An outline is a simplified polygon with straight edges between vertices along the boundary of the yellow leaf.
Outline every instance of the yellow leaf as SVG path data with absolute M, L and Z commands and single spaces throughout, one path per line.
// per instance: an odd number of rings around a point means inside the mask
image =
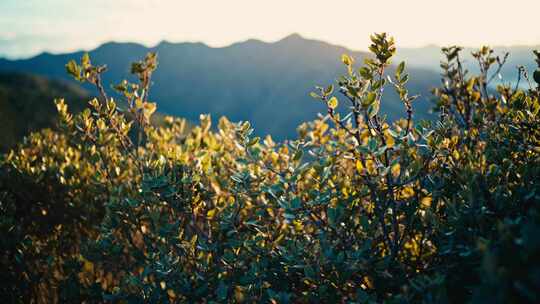
M 216 209 L 215 208 L 210 210 L 207 213 L 207 218 L 209 219 L 213 219 L 216 213 Z
M 432 197 L 431 196 L 427 196 L 427 197 L 422 198 L 421 203 L 421 205 L 427 208 L 431 206 L 432 201 Z
M 283 239 L 285 235 L 284 234 L 280 234 L 274 241 L 274 245 L 275 243 L 276 245 Z
M 60 280 L 64 278 L 60 272 L 56 269 L 53 272 L 53 277 L 58 280 Z
M 83 271 L 87 273 L 93 273 L 94 271 L 94 264 L 91 262 L 86 260 L 83 265 Z
M 448 149 L 450 145 L 451 142 L 450 139 L 446 138 L 445 137 L 441 143 L 441 148 Z
M 453 137 L 452 135 L 451 142 L 453 146 L 457 145 L 457 144 L 459 141 L 459 137 L 456 135 L 454 135 Z
M 412 187 L 405 187 L 401 192 L 402 197 L 405 199 L 412 197 L 414 194 L 415 193 Z
M 304 226 L 303 226 L 302 222 L 301 222 L 297 220 L 296 219 L 293 223 L 294 225 L 295 231 L 300 232 L 302 232 L 304 230 Z
M 166 282 L 162 281 L 160 282 L 160 286 L 162 289 L 163 290 L 167 289 L 166 288 Z
M 168 296 L 172 298 L 176 298 L 176 294 L 175 293 L 172 289 L 168 289 L 167 292 Z
M 368 159 L 367 161 L 366 159 L 366 165 L 368 173 L 373 174 L 375 174 L 377 172 L 377 168 L 375 163 L 372 159 Z
M 335 109 L 338 105 L 339 103 L 337 98 L 336 97 L 332 97 L 332 99 L 331 97 L 329 101 L 328 99 L 328 107 L 332 109 Z
M 144 105 L 143 101 L 139 98 L 138 97 L 135 101 L 135 108 L 137 109 L 141 109 L 145 106 Z
M 356 163 L 356 168 L 358 173 L 361 173 L 364 169 L 364 167 L 361 161 L 359 160 L 357 160 Z
M 391 136 L 389 132 L 385 132 L 385 136 L 386 144 L 388 147 L 393 147 L 395 143 L 395 141 L 393 137 L 394 136 Z
M 144 104 L 144 114 L 147 119 L 149 119 L 154 112 L 156 111 L 157 107 L 156 103 L 151 103 L 149 102 Z
M 474 101 L 476 101 L 480 100 L 481 96 L 480 92 L 472 92 L 471 95 Z
M 234 294 L 236 301 L 240 303 L 245 301 L 245 296 L 242 288 L 238 286 L 236 286 Z
M 351 57 L 346 54 L 343 54 L 341 58 L 343 63 L 348 66 L 352 65 L 353 61 L 354 61 Z
M 397 178 L 399 176 L 401 168 L 399 163 L 396 163 L 396 164 L 392 166 L 391 171 L 393 177 Z

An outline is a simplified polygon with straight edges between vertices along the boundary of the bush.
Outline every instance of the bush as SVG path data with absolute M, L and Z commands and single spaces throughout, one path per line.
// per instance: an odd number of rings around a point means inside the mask
M 1 290 L 13 302 L 268 302 L 429 303 L 538 302 L 540 285 L 539 244 L 534 234 L 539 230 L 540 127 L 540 84 L 527 90 L 502 84 L 493 89 L 491 83 L 504 62 L 485 47 L 474 54 L 482 73 L 470 77 L 460 64 L 460 47 L 444 48 L 443 87 L 434 90 L 440 120 L 414 122 L 413 107 L 416 97 L 409 95 L 404 62 L 396 66 L 391 76 L 386 75 L 395 49 L 393 39 L 383 34 L 372 35 L 371 56 L 357 69 L 353 58 L 345 55 L 341 58 L 348 72 L 334 85 L 319 87 L 311 95 L 321 101 L 328 114 L 298 127 L 298 139 L 280 144 L 253 136 L 249 122 L 233 123 L 223 117 L 213 130 L 209 116 L 202 116 L 200 124 L 187 130 L 183 120 L 167 118 L 163 127 L 149 123 L 156 106 L 148 100 L 152 72 L 158 64 L 154 53 L 132 66 L 132 72 L 138 76 L 139 84 L 124 82 L 115 87 L 125 99 L 123 111 L 107 96 L 100 79 L 105 67 L 93 66 L 86 55 L 79 64 L 71 61 L 66 68 L 76 79 L 93 83 L 102 94 L 83 112 L 72 117 L 62 99 L 57 102 L 62 130 L 35 133 L 4 158 L 0 186 L 2 215 L 0 225 L 4 235 L 2 261 L 6 283 Z M 382 98 L 386 89 L 395 89 L 403 106 L 405 118 L 391 123 L 378 112 L 385 102 L 399 102 Z

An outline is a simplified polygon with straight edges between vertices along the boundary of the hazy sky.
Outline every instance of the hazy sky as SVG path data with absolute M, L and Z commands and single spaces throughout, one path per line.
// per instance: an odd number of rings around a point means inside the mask
M 476 46 L 483 44 L 500 45 L 523 44 L 540 44 L 540 0 L 334 0 L 329 1 L 309 0 L 191 0 L 0 0 L 0 56 L 17 57 L 29 56 L 45 50 L 55 52 L 69 51 L 77 49 L 91 49 L 108 40 L 140 42 L 150 46 L 162 40 L 178 41 L 201 41 L 213 46 L 223 46 L 250 38 L 256 38 L 266 41 L 274 41 L 292 33 L 298 33 L 306 37 L 324 40 L 356 49 L 367 49 L 369 33 L 386 31 L 395 36 L 399 46 L 422 46 L 427 44 Z

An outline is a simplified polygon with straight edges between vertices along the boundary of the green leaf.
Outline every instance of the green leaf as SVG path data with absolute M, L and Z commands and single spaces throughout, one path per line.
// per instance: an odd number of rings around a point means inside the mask
M 218 286 L 217 291 L 217 295 L 219 300 L 225 300 L 227 297 L 228 292 L 228 288 L 226 284 L 222 281 L 221 281 Z
M 400 78 L 401 75 L 404 70 L 405 66 L 405 62 L 403 60 L 398 66 L 396 70 L 396 78 Z
M 325 95 L 329 95 L 332 94 L 333 90 L 334 90 L 334 86 L 333 85 L 329 85 L 324 91 Z
M 534 71 L 533 75 L 533 79 L 534 79 L 536 83 L 540 85 L 540 70 L 535 70 L 537 71 Z
M 368 108 L 367 113 L 368 111 L 368 116 L 369 118 L 373 118 L 374 116 L 378 114 L 379 110 L 379 101 L 378 101 L 371 103 Z
M 80 70 L 77 64 L 74 60 L 70 60 L 66 65 L 66 70 L 68 74 L 69 74 L 78 80 L 80 76 Z
M 319 99 L 322 97 L 317 94 L 318 93 L 313 92 L 310 92 L 310 95 L 312 98 Z
M 369 152 L 373 153 L 377 150 L 378 144 L 378 142 L 376 138 L 375 137 L 371 137 L 370 139 L 369 137 L 368 144 Z
M 309 265 L 308 265 L 304 267 L 304 273 L 306 277 L 306 278 L 311 279 L 315 279 L 316 274 L 313 268 Z
M 260 139 L 260 137 L 255 137 L 253 138 L 252 138 L 248 144 L 248 146 L 252 146 L 258 143 L 259 143 Z
M 294 220 L 296 217 L 295 215 L 291 213 L 285 212 L 283 216 L 286 219 L 290 220 Z
M 388 134 L 394 138 L 397 138 L 398 136 L 398 135 L 393 129 L 389 128 L 386 131 Z
M 400 84 L 403 85 L 408 82 L 409 78 L 409 74 L 407 74 L 403 76 L 400 81 Z
M 241 127 L 241 129 L 243 132 L 247 132 L 251 127 L 250 123 L 247 121 L 243 122 L 243 123 Z
M 328 216 L 329 223 L 331 226 L 335 226 L 337 213 L 335 208 L 328 208 L 327 213 L 327 218 Z
M 297 161 L 301 159 L 303 155 L 303 150 L 299 149 L 300 150 L 297 150 L 293 157 L 293 161 Z
M 382 79 L 381 79 L 377 81 L 373 82 L 372 87 L 373 90 L 378 90 L 385 85 L 386 81 L 386 79 L 384 78 Z
M 383 154 L 388 148 L 387 146 L 383 146 L 379 148 L 375 153 L 376 156 L 379 156 Z
M 359 73 L 363 78 L 367 79 L 371 79 L 372 77 L 372 76 L 369 69 L 366 67 L 362 67 L 359 69 Z
M 360 222 L 364 231 L 367 231 L 369 228 L 369 220 L 367 216 L 363 215 L 360 218 Z
M 370 105 L 375 101 L 376 97 L 376 93 L 374 92 L 369 92 L 366 97 L 364 101 L 364 105 L 366 105 L 366 106 Z
M 301 201 L 299 197 L 295 197 L 291 202 L 290 206 L 292 210 L 293 209 L 297 209 L 301 208 Z

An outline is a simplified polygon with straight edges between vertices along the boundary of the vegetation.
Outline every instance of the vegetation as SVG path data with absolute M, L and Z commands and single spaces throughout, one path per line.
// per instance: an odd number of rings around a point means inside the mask
M 2 295 L 9 302 L 217 303 L 221 302 L 306 303 L 316 302 L 377 303 L 537 303 L 540 296 L 540 244 L 536 236 L 540 231 L 540 54 L 535 53 L 539 68 L 531 79 L 520 70 L 520 79 L 537 82 L 527 90 L 508 85 L 489 86 L 504 62 L 485 46 L 474 54 L 481 72 L 473 76 L 463 69 L 459 47 L 444 48 L 443 85 L 434 91 L 438 121 L 414 121 L 415 96 L 409 94 L 404 62 L 387 74 L 395 48 L 393 39 L 383 34 L 372 35 L 371 56 L 358 68 L 350 55 L 341 57 L 347 73 L 334 85 L 318 87 L 312 94 L 328 114 L 298 127 L 298 139 L 280 144 L 253 136 L 249 122 L 233 123 L 223 117 L 214 129 L 209 116 L 202 116 L 198 125 L 186 130 L 184 120 L 166 117 L 166 126 L 156 126 L 148 123 L 157 106 L 149 100 L 152 74 L 158 63 L 153 53 L 131 66 L 138 83 L 123 82 L 116 86 L 127 107 L 121 110 L 103 89 L 101 76 L 107 68 L 92 65 L 88 56 L 67 65 L 68 72 L 78 80 L 93 83 L 101 94 L 83 112 L 72 116 L 63 100 L 57 100 L 60 131 L 45 130 L 34 134 L 3 158 L 0 180 L 0 223 L 2 254 Z M 401 100 L 404 118 L 391 123 L 380 111 L 388 90 L 394 90 Z

